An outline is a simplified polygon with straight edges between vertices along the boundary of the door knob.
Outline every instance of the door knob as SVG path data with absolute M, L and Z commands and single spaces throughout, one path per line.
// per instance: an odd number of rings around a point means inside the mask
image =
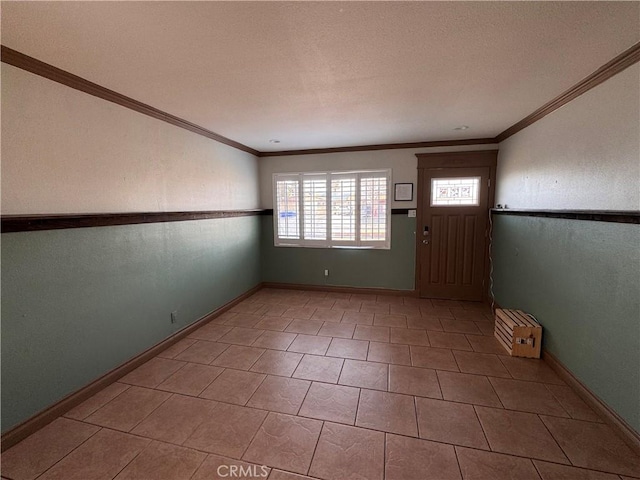
M 421 242 L 425 245 L 428 245 L 429 244 L 429 240 L 427 239 L 426 239 Z

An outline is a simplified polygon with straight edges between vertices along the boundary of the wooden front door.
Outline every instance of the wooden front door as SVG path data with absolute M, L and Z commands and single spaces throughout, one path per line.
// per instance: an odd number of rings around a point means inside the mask
M 480 301 L 487 297 L 488 220 L 491 203 L 490 198 L 493 191 L 490 185 L 494 166 L 427 166 L 419 169 L 419 199 L 417 237 L 418 284 L 420 297 L 472 301 Z M 474 161 L 471 165 L 483 162 Z

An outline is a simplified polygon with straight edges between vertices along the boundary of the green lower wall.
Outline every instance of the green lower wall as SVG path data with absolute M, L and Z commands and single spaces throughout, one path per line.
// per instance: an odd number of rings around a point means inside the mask
M 223 219 L 1 234 L 2 267 L 2 432 L 7 430 L 169 336 L 173 333 L 260 283 L 260 217 L 238 217 Z M 178 324 L 170 324 L 170 312 L 178 310 Z
M 640 230 L 639 225 L 541 218 L 494 215 L 493 245 L 494 275 L 494 290 L 497 302 L 505 308 L 518 308 L 534 315 L 543 326 L 543 346 L 557 358 L 594 393 L 622 417 L 635 431 L 640 431 Z
M 414 286 L 415 246 L 415 219 L 396 214 L 392 218 L 392 250 L 306 249 L 273 246 L 273 220 L 272 216 L 2 234 L 2 428 L 3 432 L 96 378 L 263 281 L 412 290 Z M 504 307 L 519 308 L 535 315 L 544 327 L 544 346 L 636 430 L 640 429 L 640 228 L 636 225 L 494 215 L 493 247 L 494 267 L 494 290 L 498 303 Z M 170 312 L 178 310 L 178 324 L 170 324 Z
M 391 250 L 376 250 L 274 247 L 273 216 L 262 216 L 261 250 L 262 254 L 262 278 L 264 282 L 272 282 L 302 284 L 380 288 L 404 290 L 413 290 L 415 281 L 415 235 L 416 223 L 414 218 L 399 214 L 392 216 L 391 227 Z M 329 269 L 329 277 L 324 276 L 324 269 Z

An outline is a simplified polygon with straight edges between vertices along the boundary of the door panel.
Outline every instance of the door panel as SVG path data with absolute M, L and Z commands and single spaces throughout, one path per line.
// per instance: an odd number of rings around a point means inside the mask
M 488 214 L 488 185 L 490 173 L 490 167 L 477 167 L 473 168 L 437 168 L 420 170 L 422 189 L 420 226 L 418 232 L 419 239 L 420 283 L 420 296 L 426 298 L 438 298 L 479 301 L 483 298 L 483 285 L 486 249 L 486 233 Z M 461 190 L 467 186 L 455 187 L 455 180 L 464 179 L 479 178 L 477 197 L 473 197 L 473 189 Z M 436 204 L 432 204 L 432 183 L 434 179 L 448 179 L 452 185 L 438 188 Z M 473 204 L 459 204 L 455 202 L 467 202 Z M 437 202 L 450 203 L 438 206 Z
M 430 282 L 436 284 L 440 282 L 440 259 L 445 257 L 438 253 L 447 251 L 443 248 L 442 235 L 444 231 L 442 222 L 443 218 L 440 216 L 434 216 L 431 220 L 431 247 L 434 252 L 439 254 L 430 255 L 431 269 L 425 270 L 429 277 Z
M 468 285 L 472 284 L 473 278 L 474 255 L 475 253 L 474 247 L 477 228 L 477 218 L 474 216 L 466 216 L 464 220 L 465 223 L 464 228 L 464 234 L 462 239 L 463 247 L 462 276 L 462 281 L 463 285 Z

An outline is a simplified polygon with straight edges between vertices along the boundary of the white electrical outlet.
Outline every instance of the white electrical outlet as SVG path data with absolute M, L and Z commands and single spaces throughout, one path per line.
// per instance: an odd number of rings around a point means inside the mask
M 330 270 L 326 269 L 324 271 L 324 276 L 327 277 L 329 276 L 329 271 Z
M 415 218 L 416 216 L 416 210 L 409 210 L 408 213 L 408 217 Z

